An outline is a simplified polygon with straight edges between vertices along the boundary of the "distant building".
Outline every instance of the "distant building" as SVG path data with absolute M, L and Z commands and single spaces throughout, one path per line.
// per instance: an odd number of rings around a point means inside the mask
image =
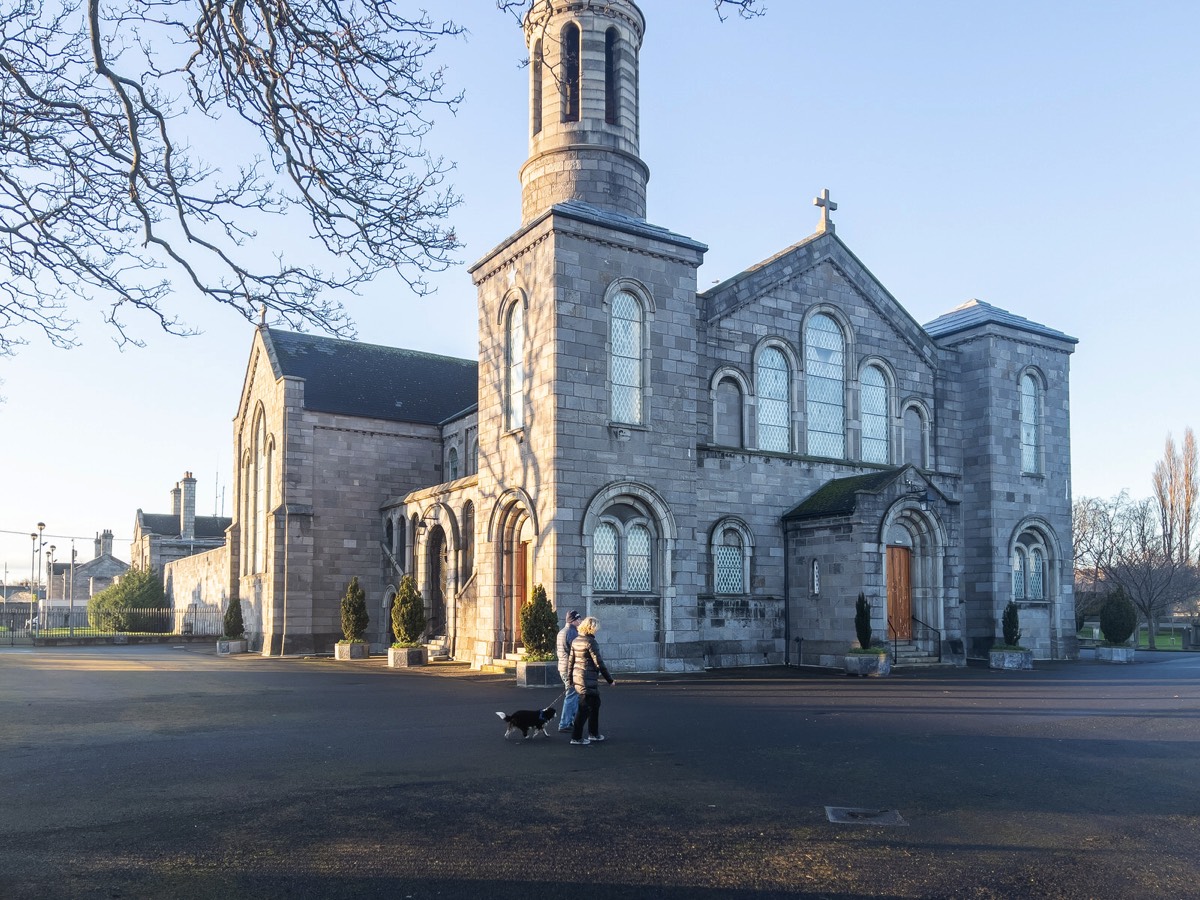
M 95 557 L 85 562 L 76 562 L 73 567 L 70 560 L 52 563 L 49 571 L 47 604 L 51 605 L 64 606 L 87 604 L 88 599 L 113 584 L 130 566 L 112 555 L 113 531 L 106 529 L 95 537 Z
M 148 568 L 162 575 L 164 566 L 168 563 L 224 546 L 225 532 L 232 520 L 226 517 L 196 515 L 196 481 L 190 472 L 186 472 L 183 479 L 171 490 L 172 512 L 168 514 L 146 513 L 141 509 L 137 510 L 131 552 L 131 565 L 136 568 Z

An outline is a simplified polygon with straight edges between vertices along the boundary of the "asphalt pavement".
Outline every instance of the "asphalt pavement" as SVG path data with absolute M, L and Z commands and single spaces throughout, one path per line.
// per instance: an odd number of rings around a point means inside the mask
M 624 677 L 602 692 L 603 745 L 570 746 L 566 736 L 506 741 L 496 711 L 545 706 L 558 692 L 517 687 L 510 676 L 482 675 L 454 665 L 390 671 L 382 660 L 223 658 L 196 647 L 0 648 L 0 898 L 598 898 L 1090 898 L 1200 898 L 1200 654 L 1141 653 L 1133 666 L 1039 662 L 1033 672 L 993 672 L 972 666 L 857 680 L 825 671 L 770 668 Z

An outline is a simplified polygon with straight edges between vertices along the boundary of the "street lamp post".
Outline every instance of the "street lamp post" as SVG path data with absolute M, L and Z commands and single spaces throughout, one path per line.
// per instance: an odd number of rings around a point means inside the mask
M 76 551 L 74 545 L 74 541 L 72 538 L 71 547 L 70 580 L 69 597 L 69 614 L 68 618 L 69 628 L 69 635 L 74 638 L 74 597 L 73 593 L 75 573 Z
M 46 612 L 45 627 L 47 630 L 51 627 L 53 576 L 53 568 L 56 546 L 52 544 L 48 547 L 47 556 L 45 561 L 46 573 Z
M 38 534 L 38 555 L 39 563 L 43 556 L 44 541 L 43 534 L 45 527 L 45 522 L 37 522 Z M 35 599 L 38 600 L 39 618 L 39 625 L 42 606 L 41 607 L 40 588 L 40 565 L 38 571 L 38 576 L 39 580 L 35 588 Z
M 34 604 L 38 602 L 38 597 L 35 585 L 36 565 L 37 540 L 38 536 L 37 533 L 31 533 L 31 573 L 29 581 L 31 596 L 31 601 L 29 607 L 29 618 L 32 618 L 34 608 Z

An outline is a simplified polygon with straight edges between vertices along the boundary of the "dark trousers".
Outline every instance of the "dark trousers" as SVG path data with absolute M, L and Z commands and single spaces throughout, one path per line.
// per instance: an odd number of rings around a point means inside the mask
M 582 739 L 584 725 L 586 720 L 589 735 L 594 736 L 599 734 L 598 724 L 601 701 L 598 691 L 590 690 L 580 695 L 579 708 L 575 716 L 572 737 L 573 741 Z

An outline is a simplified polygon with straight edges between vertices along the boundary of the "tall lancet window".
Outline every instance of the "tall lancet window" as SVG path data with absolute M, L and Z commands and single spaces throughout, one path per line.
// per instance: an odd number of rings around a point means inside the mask
M 790 372 L 784 355 L 777 347 L 767 347 L 760 353 L 757 361 L 756 380 L 758 426 L 757 433 L 758 449 L 776 452 L 789 452 L 791 448 L 791 407 L 790 403 L 791 391 Z
M 611 414 L 613 421 L 640 425 L 643 420 L 642 400 L 643 396 L 642 374 L 643 312 L 641 304 L 634 296 L 626 291 L 620 291 L 612 297 L 610 321 L 611 361 Z
M 257 574 L 266 570 L 267 518 L 270 507 L 271 451 L 268 444 L 265 426 L 265 417 L 260 415 L 254 428 L 252 502 L 253 517 L 252 526 L 252 571 Z
M 563 122 L 578 122 L 580 115 L 580 78 L 581 74 L 580 57 L 580 31 L 577 25 L 570 23 L 563 28 L 561 35 L 562 57 L 561 69 L 563 108 Z
M 507 375 L 507 393 L 506 424 L 507 430 L 513 430 L 523 427 L 525 378 L 524 367 L 524 356 L 525 334 L 522 302 L 518 301 L 512 305 L 508 320 L 506 353 Z
M 887 464 L 890 460 L 890 447 L 889 438 L 890 424 L 888 386 L 883 372 L 878 366 L 868 366 L 863 371 L 860 390 L 862 441 L 862 459 L 866 462 Z
M 841 459 L 845 457 L 845 399 L 844 395 L 845 341 L 839 325 L 829 316 L 819 313 L 810 320 L 805 333 L 806 384 L 807 398 L 806 408 L 808 451 L 810 455 Z
M 537 135 L 542 129 L 542 83 L 544 63 L 542 41 L 538 39 L 535 43 L 532 58 L 532 71 L 531 75 L 532 81 L 531 95 L 532 113 L 532 134 Z
M 617 78 L 617 51 L 618 33 L 615 28 L 609 28 L 606 33 L 605 40 L 605 123 L 612 125 L 618 124 L 618 100 L 619 96 Z
M 1021 462 L 1023 474 L 1040 474 L 1041 438 L 1041 399 L 1038 383 L 1032 375 L 1026 373 L 1020 381 Z

